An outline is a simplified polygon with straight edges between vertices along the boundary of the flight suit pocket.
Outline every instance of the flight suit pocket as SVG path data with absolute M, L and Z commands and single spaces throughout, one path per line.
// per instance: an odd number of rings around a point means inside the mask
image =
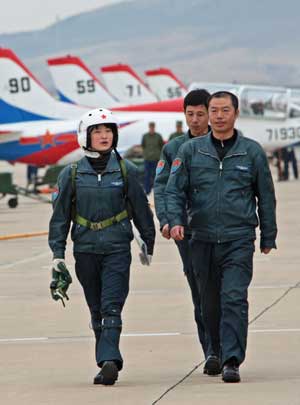
M 133 234 L 131 225 L 129 221 L 124 220 L 124 221 L 119 222 L 119 228 L 123 234 L 124 234 L 131 239 L 133 238 Z
M 212 167 L 212 165 L 193 165 L 192 167 L 191 165 L 190 182 L 191 188 L 193 192 L 198 192 L 207 188 L 208 187 L 215 186 L 218 174 L 218 169 L 217 171 L 216 167 Z

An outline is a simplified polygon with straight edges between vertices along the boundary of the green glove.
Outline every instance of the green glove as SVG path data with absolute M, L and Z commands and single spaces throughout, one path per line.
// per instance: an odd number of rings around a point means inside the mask
M 64 299 L 69 300 L 67 293 L 69 286 L 72 282 L 72 279 L 63 259 L 53 259 L 52 276 L 52 280 L 50 284 L 50 290 L 52 298 L 56 301 L 61 300 L 64 307 L 65 307 Z

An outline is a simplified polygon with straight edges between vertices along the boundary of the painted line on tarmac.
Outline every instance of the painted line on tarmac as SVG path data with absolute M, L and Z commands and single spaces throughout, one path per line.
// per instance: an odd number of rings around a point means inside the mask
M 166 332 L 164 333 L 126 333 L 122 334 L 122 337 L 144 337 L 161 336 L 179 336 L 183 334 L 179 332 Z
M 249 333 L 294 333 L 294 332 L 298 333 L 300 332 L 300 328 L 296 328 L 292 329 L 249 329 Z
M 267 306 L 253 318 L 248 322 L 248 326 L 249 325 L 253 324 L 256 320 L 260 318 L 267 312 L 283 300 L 293 289 L 298 288 L 300 287 L 300 281 L 294 285 L 288 288 L 288 289 L 269 305 Z M 178 381 L 176 382 L 162 393 L 159 397 L 152 402 L 152 405 L 155 405 L 163 399 L 169 393 L 174 390 L 181 384 L 186 380 L 201 366 L 205 363 L 205 359 L 198 364 Z M 287 332 L 290 333 L 292 332 Z
M 66 336 L 64 337 L 35 337 L 13 338 L 0 338 L 0 344 L 10 343 L 14 343 L 51 342 L 62 342 L 94 340 L 94 336 Z M 126 333 L 122 334 L 122 338 L 125 337 L 173 337 L 180 336 L 195 335 L 195 333 L 168 332 L 167 332 L 160 333 Z M 288 328 L 286 329 L 249 329 L 249 333 L 300 333 L 300 328 Z
M 42 231 L 44 232 L 40 232 L 26 233 L 16 234 L 6 235 L 0 236 L 0 241 L 3 240 L 8 240 L 24 238 L 35 237 L 40 236 L 44 236 L 48 235 L 48 231 Z
M 50 339 L 46 337 L 33 337 L 31 338 L 8 338 L 0 339 L 0 343 L 9 343 L 26 342 L 31 342 L 42 341 L 46 341 Z
M 169 294 L 185 292 L 184 291 L 181 287 L 177 287 L 173 289 L 143 289 L 130 290 L 130 294 L 135 295 L 140 295 L 157 294 L 155 295 L 161 294 L 165 294 L 163 295 Z M 276 285 L 255 285 L 251 286 L 251 284 L 249 289 L 284 289 L 293 287 L 296 289 L 300 288 L 300 286 L 296 287 L 290 284 L 280 284 Z M 47 266 L 42 266 L 45 267 Z
M 294 285 L 286 284 L 281 284 L 277 285 L 264 285 L 258 286 L 260 285 L 254 286 L 256 285 L 250 286 L 250 289 L 284 289 L 293 287 L 293 286 Z M 298 287 L 294 287 L 295 288 L 300 288 Z
M 35 337 L 13 338 L 0 338 L 0 343 L 16 343 L 37 342 L 64 342 L 77 341 L 94 340 L 94 336 L 68 336 L 66 337 Z M 164 332 L 160 333 L 126 333 L 122 334 L 122 337 L 161 337 L 176 336 L 185 335 L 179 332 Z
M 151 263 L 151 264 L 156 265 L 177 265 L 182 266 L 182 262 L 181 264 L 178 258 L 178 261 L 159 261 L 153 260 Z M 138 258 L 137 257 L 136 263 L 139 264 Z
M 51 252 L 49 251 L 46 252 L 38 255 L 36 255 L 31 257 L 16 261 L 11 263 L 5 264 L 0 265 L 0 270 L 3 269 L 7 269 L 12 268 L 18 265 L 29 263 L 36 260 L 44 257 L 51 256 Z

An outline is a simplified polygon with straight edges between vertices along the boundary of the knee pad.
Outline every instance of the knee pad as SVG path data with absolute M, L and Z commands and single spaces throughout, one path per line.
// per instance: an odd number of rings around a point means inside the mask
M 98 316 L 93 316 L 92 314 L 91 321 L 91 327 L 95 332 L 97 331 L 101 331 L 102 327 L 102 321 L 101 316 L 97 315 Z
M 122 329 L 122 321 L 120 316 L 107 316 L 102 319 L 102 330 L 107 329 L 112 329 L 110 328 L 118 329 Z

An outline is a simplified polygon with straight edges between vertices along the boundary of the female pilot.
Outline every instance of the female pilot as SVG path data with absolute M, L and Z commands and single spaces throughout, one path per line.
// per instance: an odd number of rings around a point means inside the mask
M 78 142 L 86 155 L 75 164 L 66 166 L 58 177 L 58 189 L 53 202 L 54 208 L 49 227 L 49 244 L 53 254 L 52 281 L 50 287 L 52 296 L 55 300 L 68 298 L 66 292 L 72 280 L 64 262 L 67 236 L 72 222 L 71 236 L 75 261 L 75 271 L 78 279 L 83 288 L 86 301 L 91 314 L 91 323 L 96 339 L 96 362 L 101 371 L 94 377 L 94 384 L 113 385 L 118 377 L 118 372 L 123 368 L 123 361 L 119 347 L 119 343 L 122 326 L 121 314 L 129 291 L 129 278 L 131 259 L 130 243 L 133 237 L 131 218 L 147 247 L 147 255 L 141 258 L 142 264 L 150 264 L 154 246 L 155 230 L 152 213 L 145 194 L 138 180 L 137 169 L 133 164 L 121 158 L 116 149 L 118 141 L 118 128 L 117 119 L 111 111 L 100 108 L 88 112 L 81 118 L 78 129 Z

